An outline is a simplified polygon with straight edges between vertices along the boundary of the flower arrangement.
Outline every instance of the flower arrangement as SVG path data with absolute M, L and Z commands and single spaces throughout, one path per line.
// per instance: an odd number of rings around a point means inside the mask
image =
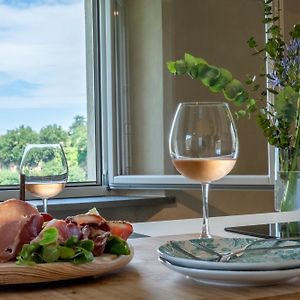
M 280 15 L 280 7 L 274 8 L 274 0 L 264 0 L 264 22 L 266 29 L 267 40 L 264 46 L 259 46 L 253 36 L 247 42 L 254 55 L 263 55 L 264 67 L 259 76 L 266 77 L 268 84 L 261 90 L 260 99 L 251 98 L 251 93 L 258 91 L 262 88 L 255 82 L 256 76 L 252 76 L 246 79 L 244 84 L 234 78 L 229 70 L 211 65 L 202 58 L 186 53 L 183 59 L 167 62 L 168 68 L 171 74 L 178 75 L 188 74 L 192 78 L 200 81 L 213 92 L 222 92 L 226 100 L 233 102 L 239 108 L 235 113 L 237 117 L 242 117 L 255 115 L 258 124 L 271 145 L 275 146 L 279 151 L 279 170 L 288 173 L 285 177 L 285 189 L 281 201 L 281 210 L 291 210 L 294 206 L 297 178 L 293 171 L 298 171 L 300 152 L 300 103 L 299 99 L 300 83 L 300 24 L 295 25 L 289 34 L 290 40 L 286 43 L 279 27 Z M 266 107 L 259 110 L 258 101 L 266 101 Z M 266 68 L 267 64 L 270 68 Z

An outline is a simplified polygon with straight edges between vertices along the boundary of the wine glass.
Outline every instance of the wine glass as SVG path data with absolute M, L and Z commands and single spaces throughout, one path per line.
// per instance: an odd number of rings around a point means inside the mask
M 28 144 L 24 151 L 20 167 L 20 172 L 21 176 L 24 176 L 25 182 L 25 190 L 37 197 L 41 198 L 43 201 L 43 209 L 46 214 L 47 212 L 47 201 L 48 199 L 57 195 L 63 190 L 67 181 L 68 173 L 68 167 L 64 151 L 60 144 Z
M 236 128 L 227 103 L 217 102 L 187 102 L 185 103 L 180 103 L 178 107 L 173 121 L 169 138 L 169 149 L 173 164 L 178 171 L 184 176 L 201 183 L 202 189 L 203 213 L 203 221 L 201 237 L 206 238 L 212 238 L 209 231 L 208 212 L 208 195 L 210 182 L 220 179 L 229 173 L 235 165 L 238 154 L 238 140 Z

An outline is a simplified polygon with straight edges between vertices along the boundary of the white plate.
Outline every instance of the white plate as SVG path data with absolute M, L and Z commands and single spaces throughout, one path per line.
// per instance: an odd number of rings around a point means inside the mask
M 238 249 L 255 240 L 250 238 L 216 238 L 212 239 L 200 239 L 175 241 L 175 243 L 198 258 L 197 260 L 189 257 L 182 253 L 172 246 L 169 242 L 159 247 L 158 252 L 161 257 L 173 264 L 184 267 L 204 269 L 219 270 L 273 270 L 286 269 L 300 267 L 300 241 L 279 241 L 274 239 L 260 240 L 259 243 L 255 243 L 251 248 L 260 247 L 270 247 L 275 244 L 280 246 L 280 247 L 293 244 L 299 245 L 299 248 L 270 250 L 250 251 L 246 251 L 241 257 L 232 259 L 228 262 L 217 262 L 217 256 L 209 253 L 207 251 L 193 245 L 191 242 L 200 243 L 213 250 L 222 253 Z
M 272 285 L 282 283 L 290 280 L 295 279 L 300 276 L 300 268 L 291 269 L 274 271 L 239 271 L 217 270 L 196 269 L 183 267 L 174 265 L 167 261 L 162 258 L 159 258 L 159 261 L 165 266 L 171 270 L 175 271 L 186 276 L 191 279 L 207 284 L 226 286 L 234 286 L 238 287 L 245 286 L 261 286 Z

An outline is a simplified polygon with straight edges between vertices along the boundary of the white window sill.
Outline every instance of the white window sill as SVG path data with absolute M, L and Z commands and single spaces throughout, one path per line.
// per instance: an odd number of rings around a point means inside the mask
M 51 214 L 55 215 L 56 212 L 71 211 L 78 211 L 82 213 L 86 212 L 94 207 L 101 209 L 102 208 L 109 208 L 128 207 L 137 206 L 158 205 L 162 205 L 171 204 L 175 203 L 175 197 L 156 197 L 134 196 L 100 196 L 98 197 L 84 197 L 76 198 L 58 199 L 54 199 L 48 200 L 48 210 Z M 43 206 L 41 200 L 26 200 L 30 203 L 35 206 L 41 211 Z

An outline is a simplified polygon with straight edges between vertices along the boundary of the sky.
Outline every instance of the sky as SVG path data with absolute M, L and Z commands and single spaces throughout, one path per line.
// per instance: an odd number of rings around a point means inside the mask
M 72 124 L 75 115 L 81 115 L 86 116 L 85 41 L 84 0 L 0 0 L 0 134 L 4 134 L 9 129 L 14 129 L 22 125 L 30 126 L 36 130 L 51 124 L 57 124 L 66 129 Z

